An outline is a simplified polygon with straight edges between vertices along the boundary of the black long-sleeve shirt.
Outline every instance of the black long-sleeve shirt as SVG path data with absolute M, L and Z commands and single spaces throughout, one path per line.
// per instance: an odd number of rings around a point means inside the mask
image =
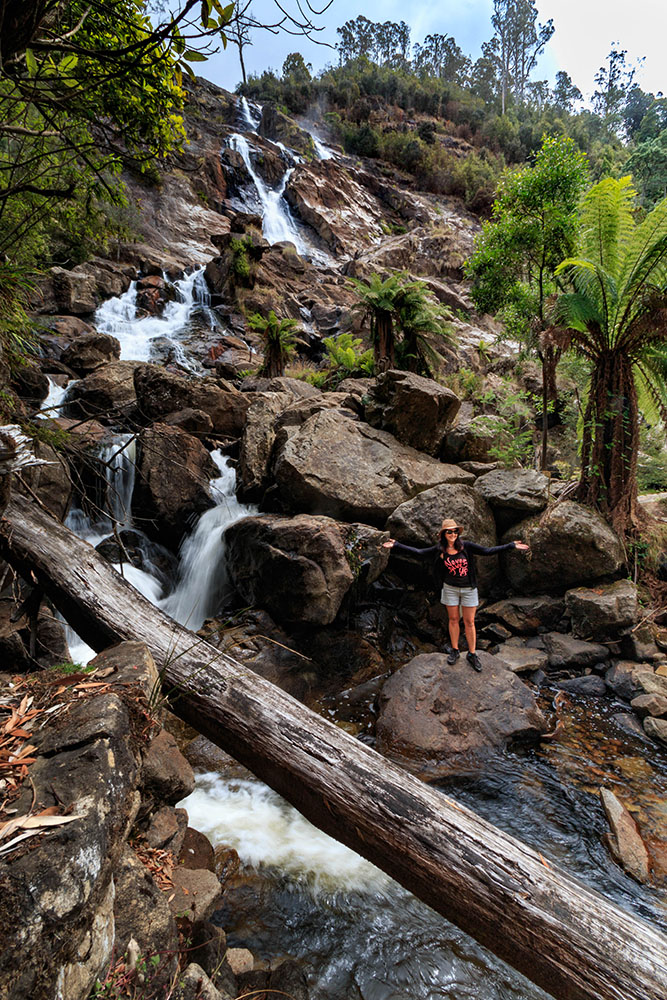
M 396 541 L 393 548 L 422 558 L 432 557 L 435 561 L 436 573 L 440 583 L 458 587 L 477 587 L 477 581 L 474 555 L 490 555 L 515 548 L 515 543 L 511 542 L 493 547 L 485 547 L 465 539 L 462 543 L 462 550 L 454 554 L 448 554 L 438 545 L 431 546 L 426 548 L 416 548 Z

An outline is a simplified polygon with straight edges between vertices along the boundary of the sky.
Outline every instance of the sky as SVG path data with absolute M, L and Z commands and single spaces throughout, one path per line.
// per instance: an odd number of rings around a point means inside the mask
M 662 0 L 536 0 L 540 23 L 553 18 L 555 31 L 532 79 L 547 79 L 552 83 L 558 70 L 565 70 L 588 99 L 595 88 L 594 77 L 613 45 L 626 49 L 630 63 L 645 57 L 635 79 L 645 91 L 667 93 L 667 75 L 664 52 L 667 33 L 667 4 Z M 411 42 L 421 42 L 429 32 L 451 35 L 465 53 L 475 59 L 480 55 L 481 45 L 492 36 L 491 24 L 492 0 L 442 0 L 438 3 L 415 0 L 408 6 L 404 0 L 365 0 L 333 0 L 331 6 L 316 20 L 323 28 L 317 38 L 334 46 L 337 40 L 336 28 L 361 13 L 372 21 L 405 21 L 411 26 Z M 255 31 L 253 45 L 244 51 L 247 73 L 257 73 L 272 68 L 279 74 L 286 55 L 298 50 L 312 66 L 314 73 L 338 61 L 335 49 L 283 33 L 275 35 L 267 31 Z M 240 81 L 241 75 L 236 48 L 230 44 L 227 49 L 215 55 L 205 64 L 197 65 L 196 70 L 211 81 L 231 91 Z M 255 16 L 265 22 L 275 20 L 276 10 L 272 0 L 252 0 Z M 295 11 L 298 0 L 281 0 L 282 5 Z M 327 0 L 310 0 L 315 9 L 323 9 Z

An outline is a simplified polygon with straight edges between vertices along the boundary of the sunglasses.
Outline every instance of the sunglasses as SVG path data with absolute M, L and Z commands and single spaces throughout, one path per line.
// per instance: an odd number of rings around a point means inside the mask
M 458 535 L 459 533 L 458 529 L 445 529 L 444 533 L 447 534 L 451 534 Z

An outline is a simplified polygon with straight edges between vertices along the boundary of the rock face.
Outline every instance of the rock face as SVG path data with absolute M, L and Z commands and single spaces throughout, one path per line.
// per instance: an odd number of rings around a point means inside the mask
M 505 425 L 502 418 L 493 414 L 472 416 L 470 411 L 466 411 L 462 409 L 459 418 L 453 427 L 448 431 L 442 457 L 448 461 L 461 462 L 465 461 L 482 462 L 489 462 L 494 459 L 490 452 L 496 442 L 498 433 Z
M 263 393 L 248 409 L 239 455 L 239 497 L 244 502 L 251 502 L 260 500 L 268 484 L 268 472 L 269 462 L 276 437 L 276 418 L 293 400 L 293 395 L 282 392 Z
M 481 653 L 483 673 L 475 673 L 463 658 L 451 668 L 442 654 L 422 654 L 407 663 L 386 682 L 380 695 L 380 713 L 377 725 L 377 749 L 419 774 L 431 778 L 455 773 L 458 768 L 468 768 L 477 756 L 506 745 L 511 739 L 535 739 L 546 730 L 546 723 L 530 690 L 499 661 L 485 653 Z
M 439 455 L 443 440 L 460 407 L 460 400 L 453 392 L 434 381 L 406 371 L 391 370 L 380 375 L 370 390 L 364 413 L 366 421 L 372 426 L 389 431 L 402 443 L 433 456 Z
M 535 470 L 524 469 L 508 470 L 498 469 L 480 477 L 475 484 L 475 488 L 491 507 L 501 526 L 505 528 L 528 515 L 542 511 L 547 506 L 548 494 L 548 478 Z
M 468 483 L 474 478 L 456 467 L 443 464 L 399 443 L 392 435 L 357 422 L 337 411 L 323 411 L 306 420 L 281 448 L 276 456 L 275 477 L 281 502 L 288 509 L 321 513 L 347 520 L 382 525 L 389 514 L 401 503 L 428 488 L 444 482 Z
M 567 668 L 586 668 L 605 662 L 609 657 L 609 651 L 607 647 L 601 644 L 582 641 L 561 633 L 551 632 L 538 637 L 528 643 L 531 647 L 544 649 L 548 655 L 549 669 L 556 670 Z
M 587 583 L 617 574 L 624 565 L 625 558 L 621 541 L 599 514 L 574 502 L 563 501 L 544 513 L 521 521 L 506 532 L 502 540 L 520 539 L 531 545 L 531 557 L 528 559 L 510 551 L 504 555 L 505 571 L 510 585 L 519 593 L 544 592 L 562 592 L 565 588 Z
M 214 505 L 208 487 L 208 481 L 219 473 L 205 446 L 195 438 L 177 428 L 162 424 L 156 424 L 141 433 L 136 483 L 132 503 L 133 514 L 147 534 L 175 549 L 188 527 L 189 519 Z
M 272 616 L 283 623 L 327 625 L 335 619 L 344 597 L 354 582 L 357 566 L 352 556 L 356 545 L 362 554 L 369 545 L 368 531 L 374 533 L 374 576 L 379 575 L 388 559 L 377 552 L 383 535 L 363 525 L 364 533 L 355 532 L 355 526 L 341 525 L 327 517 L 268 515 L 240 520 L 226 531 L 228 569 L 233 581 L 245 601 L 267 609 Z
M 471 485 L 445 483 L 422 492 L 414 498 L 403 503 L 392 513 L 387 522 L 387 529 L 392 537 L 406 544 L 418 547 L 426 547 L 436 544 L 443 518 L 453 518 L 465 528 L 464 536 L 490 548 L 496 544 L 496 531 L 492 511 Z M 498 556 L 477 558 L 476 563 L 479 583 L 482 590 L 488 589 L 498 573 Z
M 566 610 L 571 619 L 573 635 L 580 638 L 604 639 L 636 623 L 638 614 L 637 593 L 636 586 L 628 580 L 619 580 L 612 584 L 595 588 L 578 588 L 568 591 L 565 596 Z

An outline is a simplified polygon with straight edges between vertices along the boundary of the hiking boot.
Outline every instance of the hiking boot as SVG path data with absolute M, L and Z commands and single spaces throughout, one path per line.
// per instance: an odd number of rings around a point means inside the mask
M 452 665 L 456 663 L 460 656 L 459 650 L 452 647 L 447 658 L 447 664 Z
M 482 672 L 482 665 L 480 660 L 476 653 L 468 652 L 466 659 L 473 669 L 478 672 Z

